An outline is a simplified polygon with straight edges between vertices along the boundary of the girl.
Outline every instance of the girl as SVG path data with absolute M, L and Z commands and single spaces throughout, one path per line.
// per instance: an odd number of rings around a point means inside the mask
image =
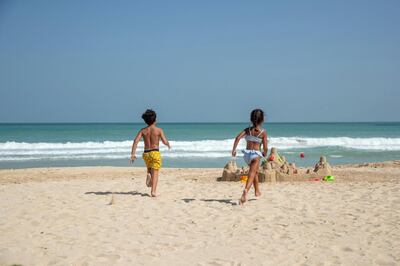
M 233 147 L 232 152 L 232 156 L 235 157 L 236 155 L 236 150 L 238 143 L 244 136 L 247 143 L 246 146 L 246 150 L 242 151 L 244 155 L 243 157 L 245 162 L 249 165 L 250 169 L 248 175 L 248 177 L 245 188 L 242 195 L 240 199 L 240 205 L 247 201 L 247 194 L 253 184 L 254 184 L 255 194 L 256 197 L 261 196 L 259 188 L 259 184 L 258 173 L 261 158 L 266 156 L 268 151 L 267 142 L 267 133 L 262 127 L 264 120 L 264 112 L 260 109 L 255 109 L 251 112 L 250 119 L 253 125 L 245 129 L 236 137 Z M 261 146 L 261 142 L 263 146 L 263 153 L 260 152 Z

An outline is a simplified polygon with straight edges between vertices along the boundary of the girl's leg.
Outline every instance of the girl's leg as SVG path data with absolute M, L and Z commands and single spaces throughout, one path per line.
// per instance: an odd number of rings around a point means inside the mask
M 248 177 L 245 188 L 241 197 L 240 202 L 242 204 L 247 201 L 247 194 L 253 184 L 253 182 L 258 171 L 258 170 L 260 159 L 258 156 L 257 158 L 255 158 L 251 161 L 250 166 Z
M 261 193 L 259 187 L 259 175 L 258 177 L 259 170 L 257 166 L 257 171 L 255 175 L 254 181 L 253 183 L 255 191 L 255 196 L 257 197 L 261 196 Z
M 158 180 L 158 170 L 154 169 L 151 169 L 151 177 L 152 175 L 151 182 L 152 180 L 151 185 L 151 195 L 152 197 L 156 197 L 156 192 Z

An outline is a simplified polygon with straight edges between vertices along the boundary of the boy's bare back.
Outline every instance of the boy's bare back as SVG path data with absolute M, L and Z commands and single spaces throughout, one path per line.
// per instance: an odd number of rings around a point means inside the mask
M 150 126 L 142 129 L 141 132 L 144 142 L 144 149 L 146 150 L 155 149 L 159 149 L 159 143 L 160 139 L 164 144 L 168 146 L 166 138 L 162 129 L 155 126 L 156 125 L 152 125 Z

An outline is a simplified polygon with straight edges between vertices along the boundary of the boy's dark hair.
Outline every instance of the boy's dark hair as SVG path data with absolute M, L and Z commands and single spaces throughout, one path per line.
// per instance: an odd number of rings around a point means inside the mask
M 261 124 L 264 120 L 264 114 L 263 110 L 259 109 L 255 109 L 251 112 L 250 119 L 251 121 L 254 127 L 255 127 Z
M 144 120 L 146 124 L 150 126 L 150 125 L 154 124 L 154 123 L 156 120 L 156 112 L 151 109 L 147 109 L 142 115 L 142 119 Z

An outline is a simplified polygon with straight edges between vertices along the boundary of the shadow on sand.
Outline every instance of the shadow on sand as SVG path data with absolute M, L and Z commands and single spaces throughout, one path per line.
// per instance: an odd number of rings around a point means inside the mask
M 122 192 L 116 192 L 106 191 L 102 192 L 101 191 L 97 192 L 85 192 L 85 194 L 105 195 L 112 195 L 110 194 L 119 195 L 129 195 L 136 196 L 149 197 L 151 196 L 147 193 L 141 193 L 136 191 Z
M 85 194 L 106 195 L 113 195 L 111 194 L 118 195 L 128 195 L 145 197 L 149 197 L 151 196 L 147 193 L 142 193 L 137 191 L 121 192 L 103 191 L 100 191 L 96 192 L 85 192 Z M 238 205 L 238 199 L 198 199 L 199 200 L 197 201 L 208 202 L 215 202 L 222 203 L 234 206 Z M 190 203 L 197 200 L 197 199 L 191 198 L 182 198 L 184 199 L 180 199 L 186 203 Z M 257 199 L 250 199 L 247 201 L 254 201 Z
M 222 203 L 234 206 L 238 205 L 238 198 L 237 200 L 231 199 L 199 199 L 199 201 L 208 202 L 215 202 Z M 196 199 L 192 198 L 185 198 L 180 200 L 184 201 L 186 203 L 190 203 L 194 201 L 196 201 Z M 255 199 L 250 199 L 247 201 L 253 201 L 257 199 Z

